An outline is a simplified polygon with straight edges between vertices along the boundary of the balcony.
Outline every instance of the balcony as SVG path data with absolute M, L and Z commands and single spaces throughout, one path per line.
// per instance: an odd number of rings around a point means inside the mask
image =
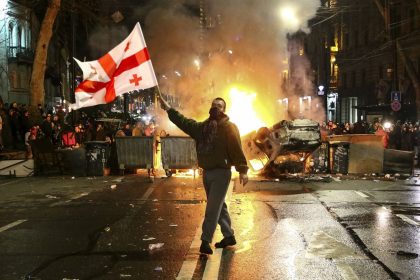
M 15 62 L 25 64 L 33 64 L 34 58 L 34 51 L 31 49 L 25 47 L 17 46 L 9 46 L 7 50 L 7 55 L 9 63 L 11 62 Z

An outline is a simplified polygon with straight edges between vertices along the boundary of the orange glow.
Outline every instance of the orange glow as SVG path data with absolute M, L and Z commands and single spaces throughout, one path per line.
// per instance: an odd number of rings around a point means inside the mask
M 254 102 L 256 98 L 257 94 L 243 91 L 236 88 L 232 88 L 229 93 L 230 101 L 227 103 L 231 105 L 227 113 L 231 121 L 236 124 L 239 130 L 241 136 L 251 132 L 259 129 L 259 128 L 267 126 L 265 122 L 260 119 L 260 113 L 265 111 L 262 106 L 258 107 Z
M 195 177 L 196 175 L 195 170 L 193 169 L 188 169 L 190 170 L 183 171 L 183 172 L 178 170 L 172 175 L 175 177 L 187 178 L 188 177 Z

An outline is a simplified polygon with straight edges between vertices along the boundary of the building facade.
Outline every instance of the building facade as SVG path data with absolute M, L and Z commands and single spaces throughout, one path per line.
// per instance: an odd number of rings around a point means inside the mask
M 420 104 L 419 80 L 420 62 L 420 1 L 414 0 L 377 0 L 373 1 L 353 0 L 323 0 L 316 16 L 308 22 L 312 32 L 306 36 L 304 45 L 306 53 L 311 62 L 315 84 L 324 88 L 325 95 L 326 119 L 339 122 L 355 122 L 361 120 L 371 121 L 376 118 L 399 120 L 414 120 L 419 118 L 420 114 L 416 113 L 420 108 L 416 103 Z
M 29 84 L 31 76 L 34 54 L 35 45 L 34 34 L 38 34 L 39 25 L 31 10 L 13 1 L 1 1 L 0 13 L 0 95 L 3 103 L 10 103 L 14 102 L 28 104 L 30 99 L 30 93 Z

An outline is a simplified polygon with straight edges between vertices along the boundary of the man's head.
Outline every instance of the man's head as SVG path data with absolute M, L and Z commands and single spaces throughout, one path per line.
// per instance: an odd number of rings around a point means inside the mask
M 216 97 L 218 98 L 215 98 L 212 102 L 211 108 L 218 108 L 221 112 L 225 112 L 226 110 L 226 103 L 224 99 L 220 97 Z

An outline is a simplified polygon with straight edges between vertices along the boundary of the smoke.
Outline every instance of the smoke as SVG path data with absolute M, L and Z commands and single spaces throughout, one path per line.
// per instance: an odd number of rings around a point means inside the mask
M 86 58 L 86 60 L 93 60 L 97 59 L 101 57 L 112 49 L 124 40 L 132 30 L 122 25 L 113 25 L 111 26 L 97 26 L 93 31 L 91 35 L 89 36 L 88 45 L 90 52 L 90 58 Z
M 212 99 L 219 96 L 224 97 L 229 104 L 229 90 L 234 86 L 257 94 L 256 106 L 263 109 L 263 118 L 269 125 L 289 117 L 288 113 L 277 100 L 287 98 L 292 99 L 293 95 L 314 95 L 308 63 L 300 65 L 299 76 L 303 75 L 308 82 L 308 87 L 298 89 L 287 84 L 298 85 L 295 81 L 284 79 L 289 69 L 288 34 L 301 30 L 308 32 L 307 20 L 313 17 L 320 3 L 320 0 L 227 0 L 154 0 L 134 11 L 134 19 L 141 22 L 161 91 L 179 98 L 182 112 L 188 116 L 201 120 L 206 117 Z M 103 49 L 107 41 L 93 35 L 92 41 Z M 116 30 L 117 35 L 113 38 L 123 39 L 128 31 Z

